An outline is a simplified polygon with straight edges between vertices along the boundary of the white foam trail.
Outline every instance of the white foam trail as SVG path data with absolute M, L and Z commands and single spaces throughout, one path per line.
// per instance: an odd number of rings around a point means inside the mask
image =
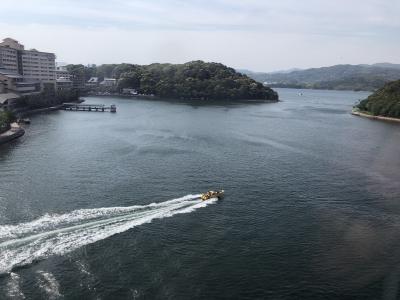
M 47 214 L 33 221 L 16 225 L 4 225 L 0 226 L 0 242 L 6 238 L 15 238 L 29 233 L 40 232 L 46 229 L 50 229 L 56 226 L 70 225 L 76 222 L 104 217 L 110 217 L 114 215 L 120 215 L 124 213 L 130 213 L 136 211 L 144 210 L 150 207 L 152 208 L 169 206 L 170 204 L 179 203 L 183 201 L 197 198 L 201 195 L 187 195 L 187 196 L 163 202 L 159 203 L 152 203 L 148 205 L 140 206 L 118 207 L 112 207 L 92 209 L 84 209 L 76 210 L 66 214 Z
M 42 271 L 38 271 L 39 276 L 39 286 L 45 291 L 47 295 L 50 300 L 54 299 L 58 299 L 62 297 L 62 295 L 60 292 L 60 286 L 53 274 Z
M 140 206 L 118 207 L 91 209 L 83 209 L 60 215 L 46 215 L 31 222 L 14 225 L 6 225 L 0 226 L 0 274 L 10 272 L 14 267 L 29 264 L 36 260 L 43 259 L 51 255 L 61 255 L 74 250 L 82 246 L 87 245 L 125 231 L 139 225 L 150 222 L 155 219 L 160 219 L 178 214 L 189 213 L 199 208 L 215 203 L 218 199 L 213 199 L 203 202 L 198 200 L 199 195 L 189 195 L 184 197 L 164 202 Z
M 20 285 L 20 277 L 19 275 L 15 273 L 11 273 L 10 276 L 9 280 L 7 283 L 7 296 L 12 299 L 25 299 L 25 296 L 21 290 Z

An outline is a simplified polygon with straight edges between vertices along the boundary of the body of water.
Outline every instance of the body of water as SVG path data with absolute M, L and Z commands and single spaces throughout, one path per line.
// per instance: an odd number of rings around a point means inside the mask
M 62 111 L 33 116 L 24 138 L 0 148 L 0 299 L 331 299 L 396 299 L 399 293 L 400 267 L 400 126 L 349 115 L 354 102 L 369 95 L 362 92 L 349 92 L 278 89 L 282 103 L 227 104 L 208 105 L 135 99 L 87 97 L 87 103 L 117 104 L 118 113 L 72 112 Z M 203 191 L 224 188 L 227 196 L 221 201 L 200 202 L 196 197 Z

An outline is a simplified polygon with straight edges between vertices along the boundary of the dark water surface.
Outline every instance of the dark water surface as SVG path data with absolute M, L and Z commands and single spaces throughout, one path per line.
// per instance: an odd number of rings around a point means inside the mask
M 0 148 L 0 293 L 0 299 L 157 299 L 394 299 L 399 295 L 400 262 L 400 125 L 352 117 L 349 112 L 356 101 L 366 97 L 366 93 L 305 90 L 301 97 L 298 90 L 278 89 L 283 102 L 272 104 L 205 105 L 111 98 L 87 98 L 88 103 L 116 103 L 118 113 L 58 112 L 34 116 L 25 136 L 20 140 Z M 226 198 L 216 203 L 200 203 L 191 196 L 212 188 L 225 188 Z

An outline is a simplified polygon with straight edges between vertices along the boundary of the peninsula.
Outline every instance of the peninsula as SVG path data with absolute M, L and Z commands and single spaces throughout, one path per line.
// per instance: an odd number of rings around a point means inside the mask
M 209 101 L 222 100 L 259 100 L 278 101 L 278 94 L 270 88 L 250 78 L 246 75 L 240 73 L 231 68 L 219 63 L 198 61 L 193 61 L 182 64 L 164 64 L 156 63 L 148 65 L 125 64 L 116 64 L 95 66 L 71 65 L 65 67 L 74 78 L 81 78 L 89 83 L 85 88 L 89 91 L 103 91 L 115 93 L 121 93 L 125 90 L 133 91 L 140 95 L 153 95 L 159 98 L 170 99 L 180 99 Z M 103 80 L 103 84 L 94 84 L 99 80 Z
M 400 121 L 400 79 L 389 83 L 371 95 L 366 99 L 362 100 L 354 109 L 353 114 L 372 118 L 385 120 L 392 121 Z

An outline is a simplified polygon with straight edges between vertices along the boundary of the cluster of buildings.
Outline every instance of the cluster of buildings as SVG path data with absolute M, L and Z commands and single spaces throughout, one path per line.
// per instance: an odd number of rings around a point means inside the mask
M 39 93 L 45 89 L 55 89 L 55 53 L 41 52 L 35 49 L 26 50 L 24 46 L 14 39 L 6 38 L 0 44 L 0 106 L 11 99 L 15 99 L 23 95 Z
M 44 91 L 52 91 L 76 88 L 76 89 L 91 88 L 98 86 L 112 86 L 116 85 L 116 80 L 112 78 L 105 78 L 100 83 L 97 77 L 90 78 L 90 80 L 86 82 L 85 78 L 81 78 L 71 75 L 65 66 L 57 66 L 55 61 L 56 57 L 55 53 L 42 52 L 35 49 L 26 50 L 24 46 L 14 39 L 6 38 L 0 44 L 0 107 L 10 104 L 14 100 L 26 95 L 38 94 Z
M 75 88 L 76 89 L 91 89 L 103 86 L 104 87 L 113 87 L 117 85 L 117 80 L 113 78 L 104 78 L 101 82 L 98 77 L 92 77 L 88 80 L 82 77 L 76 76 L 71 75 L 67 70 L 66 66 L 56 66 L 56 86 L 58 90 Z

